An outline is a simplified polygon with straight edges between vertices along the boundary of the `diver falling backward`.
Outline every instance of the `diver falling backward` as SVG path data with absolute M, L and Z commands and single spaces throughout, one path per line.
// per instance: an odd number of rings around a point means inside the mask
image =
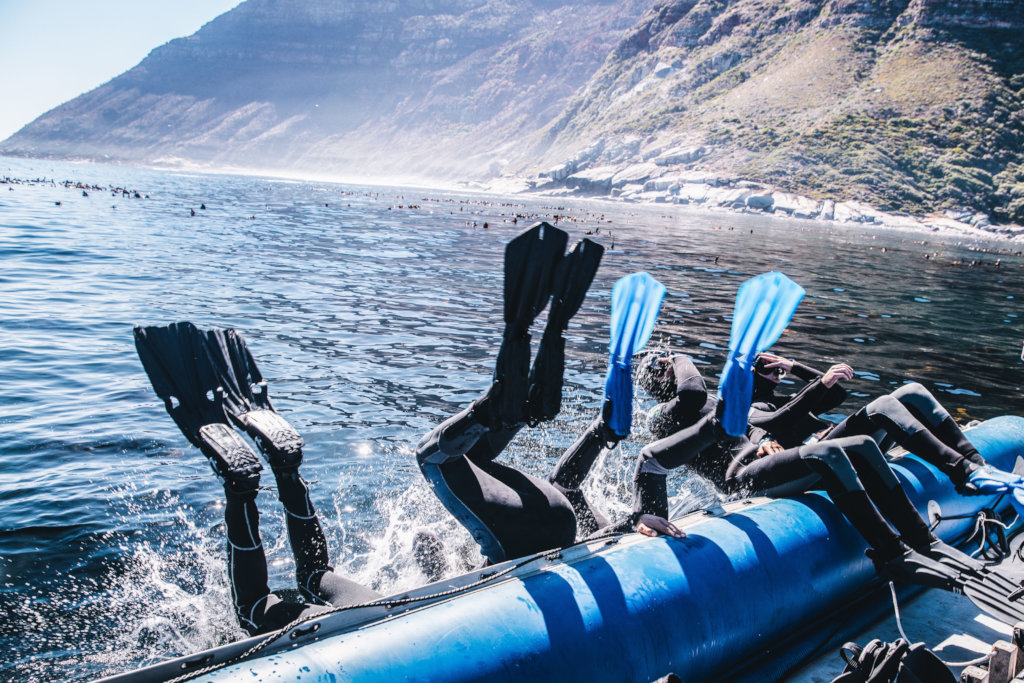
M 560 412 L 564 361 L 564 332 L 571 317 L 579 310 L 599 264 L 604 249 L 590 240 L 583 240 L 564 256 L 567 234 L 543 222 L 527 230 L 507 245 L 505 265 L 505 329 L 492 385 L 478 400 L 428 433 L 417 447 L 417 463 L 441 502 L 472 535 L 489 564 L 575 543 L 578 527 L 585 535 L 610 524 L 583 496 L 578 487 L 602 447 L 619 439 L 599 417 L 570 448 L 548 481 L 495 461 L 522 427 L 552 419 Z M 614 529 L 681 535 L 665 518 L 648 515 L 627 520 Z M 551 309 L 532 369 L 530 365 L 530 325 L 551 298 Z
M 918 513 L 875 441 L 866 435 L 842 436 L 785 448 L 765 430 L 749 424 L 745 436 L 729 436 L 720 424 L 725 405 L 708 393 L 698 369 L 687 356 L 679 354 L 640 363 L 638 382 L 661 404 L 652 411 L 652 431 L 663 438 L 643 448 L 634 476 L 634 514 L 668 515 L 667 473 L 685 464 L 729 494 L 787 497 L 822 488 L 869 546 L 868 552 L 882 576 L 968 594 L 974 601 L 981 592 L 986 609 L 1002 619 L 1019 620 L 1023 611 L 1006 598 L 1016 588 L 1014 579 L 989 572 L 984 565 L 938 539 Z
M 308 486 L 299 474 L 303 442 L 296 430 L 275 411 L 269 400 L 266 384 L 241 336 L 232 329 L 201 330 L 191 323 L 183 322 L 165 326 L 135 327 L 136 348 L 156 392 L 183 433 L 205 455 L 224 486 L 228 568 L 234 611 L 241 627 L 252 635 L 278 630 L 293 621 L 338 606 L 370 602 L 382 595 L 335 573 L 330 564 L 326 540 L 309 496 Z M 252 438 L 272 470 L 286 515 L 289 540 L 295 561 L 297 586 L 306 603 L 287 602 L 269 590 L 267 564 L 259 529 L 259 513 L 256 503 L 262 465 L 250 446 L 235 431 L 236 426 Z
M 839 383 L 852 378 L 853 369 L 845 363 L 834 364 L 824 374 L 811 367 L 774 354 L 761 353 L 753 369 L 753 401 L 750 414 L 750 423 L 769 432 L 775 440 L 787 448 L 797 446 L 817 431 L 818 438 L 835 438 L 859 435 L 870 435 L 884 452 L 896 443 L 935 466 L 951 479 L 959 494 L 977 493 L 970 482 L 971 475 L 989 466 L 949 413 L 924 386 L 916 382 L 907 383 L 890 393 L 873 400 L 837 425 L 821 420 L 818 415 L 832 410 L 845 400 L 846 393 Z M 809 383 L 795 395 L 787 398 L 778 397 L 775 392 L 782 374 L 790 372 Z

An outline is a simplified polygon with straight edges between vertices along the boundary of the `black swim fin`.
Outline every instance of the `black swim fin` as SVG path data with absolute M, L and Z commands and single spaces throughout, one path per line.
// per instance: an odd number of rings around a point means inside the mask
M 1019 576 L 996 565 L 991 565 L 984 563 L 941 541 L 935 541 L 927 549 L 923 549 L 923 553 L 932 559 L 974 579 L 1002 592 L 1002 594 L 1008 596 L 1020 589 L 1024 576 Z
M 504 313 L 505 329 L 495 368 L 494 382 L 486 397 L 486 410 L 481 411 L 481 419 L 492 429 L 517 426 L 526 420 L 529 394 L 530 344 L 529 327 L 538 314 L 543 310 L 551 296 L 555 272 L 564 252 L 568 237 L 565 232 L 545 222 L 530 227 L 506 245 L 504 272 Z
M 530 419 L 537 422 L 551 420 L 560 412 L 563 383 L 565 342 L 563 336 L 570 320 L 579 310 L 592 283 L 604 252 L 603 246 L 587 238 L 576 244 L 572 250 L 562 258 L 555 273 L 551 307 L 546 325 L 530 375 L 529 404 Z
M 206 334 L 208 352 L 217 368 L 223 391 L 224 408 L 232 420 L 254 440 L 267 459 L 272 468 L 298 466 L 301 462 L 303 441 L 296 429 L 276 412 L 269 399 L 267 383 L 262 376 L 241 335 L 233 329 L 211 329 Z
M 220 377 L 207 349 L 204 333 L 188 321 L 164 326 L 134 327 L 136 347 L 144 368 L 158 396 L 163 400 L 166 409 L 187 439 L 208 458 L 217 476 L 228 485 L 240 490 L 251 490 L 257 487 L 262 467 L 256 455 L 231 427 L 224 409 Z
M 974 578 L 970 578 L 964 581 L 963 593 L 981 610 L 1008 625 L 1013 625 L 1024 620 L 1024 603 L 1014 600 L 1000 587 L 994 586 L 985 581 Z
M 914 550 L 908 550 L 902 554 L 885 562 L 876 562 L 876 569 L 880 576 L 886 579 L 950 591 L 956 593 L 960 593 L 961 581 L 960 573 L 925 556 Z
M 966 596 L 977 607 L 991 616 L 1005 623 L 1013 624 L 1024 619 L 1024 604 L 1011 600 L 1005 586 L 994 583 L 991 576 L 985 576 L 964 571 L 950 565 L 950 561 L 940 562 L 914 550 L 909 551 L 877 567 L 879 574 L 885 578 L 948 591 Z M 954 556 L 941 548 L 936 554 L 940 552 L 948 556 Z

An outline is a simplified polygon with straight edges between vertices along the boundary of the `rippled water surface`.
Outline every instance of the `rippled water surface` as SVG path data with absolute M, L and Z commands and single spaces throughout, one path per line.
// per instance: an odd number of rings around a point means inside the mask
M 570 328 L 564 409 L 558 420 L 518 436 L 507 459 L 534 473 L 544 473 L 597 411 L 604 374 L 610 286 L 622 274 L 647 269 L 667 285 L 669 293 L 652 343 L 686 350 L 704 361 L 710 378 L 721 368 L 735 289 L 744 279 L 770 269 L 783 270 L 809 293 L 775 351 L 820 365 L 847 360 L 857 371 L 847 412 L 907 380 L 922 381 L 963 421 L 1021 412 L 1023 258 L 1004 244 L 973 244 L 935 234 L 875 231 L 728 214 L 557 199 L 500 199 L 424 190 L 361 187 L 0 158 L 0 177 L 39 181 L 0 183 L 0 678 L 85 680 L 215 645 L 243 636 L 231 615 L 224 562 L 221 490 L 201 455 L 187 444 L 154 395 L 133 348 L 132 325 L 190 320 L 202 326 L 234 326 L 244 333 L 270 385 L 276 406 L 306 438 L 304 473 L 311 480 L 337 568 L 387 594 L 425 582 L 410 560 L 410 538 L 422 526 L 438 531 L 462 567 L 480 559 L 473 544 L 436 501 L 415 466 L 410 447 L 432 426 L 486 388 L 501 332 L 501 261 L 504 242 L 535 219 L 557 220 L 574 241 L 589 232 L 609 249 L 586 304 Z M 599 506 L 614 515 L 625 511 L 627 471 L 638 446 L 629 443 L 604 456 L 588 485 Z M 260 496 L 273 588 L 291 585 L 292 565 L 274 492 Z M 670 482 L 676 493 L 711 495 L 681 473 Z

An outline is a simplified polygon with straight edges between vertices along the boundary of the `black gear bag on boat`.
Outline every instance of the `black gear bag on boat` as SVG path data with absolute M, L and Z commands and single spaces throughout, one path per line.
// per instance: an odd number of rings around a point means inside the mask
M 871 640 L 864 648 L 850 641 L 841 647 L 840 653 L 846 665 L 843 671 L 832 683 L 956 683 L 957 679 L 944 663 L 922 643 L 909 644 L 901 638 L 891 643 L 885 643 L 878 639 Z

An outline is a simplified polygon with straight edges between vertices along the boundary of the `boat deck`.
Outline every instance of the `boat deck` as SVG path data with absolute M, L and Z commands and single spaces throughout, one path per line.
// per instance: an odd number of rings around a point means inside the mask
M 920 593 L 910 600 L 902 600 L 899 605 L 902 628 L 911 642 L 922 642 L 947 664 L 958 663 L 962 665 L 950 667 L 958 679 L 966 663 L 986 657 L 997 640 L 1011 641 L 1013 627 L 989 616 L 974 606 L 967 597 L 931 588 Z M 789 680 L 813 683 L 830 683 L 845 667 L 836 648 L 819 655 L 812 663 L 791 673 Z M 901 637 L 894 610 L 887 617 L 846 640 L 863 645 L 876 638 L 890 643 Z

